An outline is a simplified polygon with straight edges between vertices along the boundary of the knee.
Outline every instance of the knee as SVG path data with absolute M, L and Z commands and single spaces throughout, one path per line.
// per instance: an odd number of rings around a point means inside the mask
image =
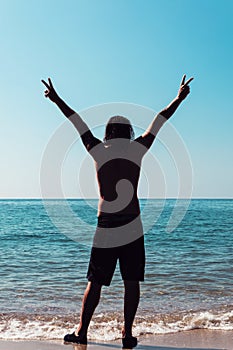
M 101 285 L 94 281 L 92 281 L 88 283 L 88 287 L 90 291 L 92 291 L 96 293 L 100 293 L 101 291 L 102 285 Z
M 124 280 L 124 285 L 126 289 L 138 289 L 139 287 L 139 281 L 136 281 Z

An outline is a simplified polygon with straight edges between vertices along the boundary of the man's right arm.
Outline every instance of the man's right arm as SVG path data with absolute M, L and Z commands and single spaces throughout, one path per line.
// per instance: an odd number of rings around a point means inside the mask
M 186 75 L 184 75 L 182 79 L 178 93 L 176 98 L 165 108 L 156 115 L 152 122 L 142 136 L 135 140 L 139 142 L 142 144 L 148 149 L 152 144 L 159 131 L 163 125 L 175 112 L 183 100 L 186 98 L 190 91 L 189 84 L 193 79 L 194 78 L 190 78 L 186 83 L 185 81 Z

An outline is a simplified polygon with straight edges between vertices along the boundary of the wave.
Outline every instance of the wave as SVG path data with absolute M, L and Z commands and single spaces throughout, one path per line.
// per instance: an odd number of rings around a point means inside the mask
M 133 332 L 135 336 L 140 336 L 148 334 L 164 334 L 190 330 L 195 329 L 226 330 L 233 330 L 233 307 L 229 307 L 217 310 L 207 310 L 192 312 L 186 312 L 170 314 L 140 315 L 136 317 Z M 74 330 L 77 323 L 77 315 L 62 316 L 40 315 L 30 315 L 11 313 L 12 314 L 4 313 L 0 315 L 0 339 L 9 340 L 55 340 L 62 339 L 65 334 Z M 111 341 L 121 338 L 121 330 L 123 322 L 123 318 L 121 314 L 114 312 L 112 313 L 101 313 L 96 315 L 91 322 L 89 331 L 88 338 L 92 340 Z

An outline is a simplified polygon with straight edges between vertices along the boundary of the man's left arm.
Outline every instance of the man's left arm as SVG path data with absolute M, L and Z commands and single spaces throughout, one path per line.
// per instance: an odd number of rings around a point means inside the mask
M 46 86 L 47 90 L 45 90 L 45 97 L 50 99 L 51 101 L 57 105 L 57 106 L 61 111 L 72 123 L 80 135 L 83 143 L 87 150 L 89 151 L 96 145 L 101 143 L 101 141 L 94 136 L 88 126 L 81 117 L 80 115 L 67 105 L 65 101 L 59 96 L 54 87 L 50 78 L 48 78 L 48 82 L 43 81 L 42 79 L 42 83 Z

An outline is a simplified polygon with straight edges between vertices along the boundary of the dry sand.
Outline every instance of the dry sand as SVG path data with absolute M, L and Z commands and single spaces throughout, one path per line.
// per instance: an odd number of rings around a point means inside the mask
M 200 350 L 206 349 L 213 350 L 233 350 L 233 331 L 222 331 L 200 330 L 192 330 L 194 331 L 189 331 L 170 334 L 142 337 L 139 339 L 139 343 L 136 349 L 139 350 Z M 90 341 L 87 346 L 81 345 L 64 345 L 62 341 L 22 341 L 0 340 L 0 350 L 74 350 L 99 350 L 122 349 L 121 340 L 113 342 L 96 342 Z

